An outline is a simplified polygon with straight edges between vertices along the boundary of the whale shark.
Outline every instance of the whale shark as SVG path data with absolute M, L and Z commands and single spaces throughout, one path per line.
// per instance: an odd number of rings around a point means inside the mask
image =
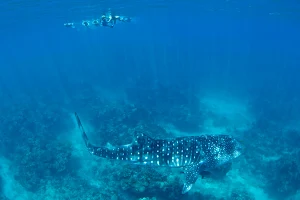
M 219 170 L 221 166 L 229 163 L 234 159 L 240 156 L 242 152 L 242 145 L 236 139 L 229 135 L 205 135 L 195 136 L 179 137 L 168 139 L 155 139 L 141 132 L 136 132 L 132 143 L 115 147 L 94 146 L 89 140 L 79 117 L 75 111 L 76 122 L 81 131 L 81 135 L 88 150 L 91 154 L 102 158 L 120 160 L 129 162 L 133 164 L 178 168 L 184 168 L 185 180 L 183 185 L 182 194 L 184 194 L 191 190 L 192 187 L 203 172 L 209 172 L 214 173 L 215 170 Z

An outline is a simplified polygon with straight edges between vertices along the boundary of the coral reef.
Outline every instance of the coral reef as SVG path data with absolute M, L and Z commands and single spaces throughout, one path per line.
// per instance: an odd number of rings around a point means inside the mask
M 300 187 L 300 150 L 299 152 L 291 154 L 292 155 L 283 156 L 280 158 L 276 160 L 270 161 L 267 165 L 268 170 L 265 171 L 265 176 L 267 180 L 266 187 L 267 189 L 274 198 L 278 199 L 282 199 L 288 196 L 296 194 Z
M 255 200 L 255 198 L 244 188 L 238 188 L 234 189 L 231 193 L 231 194 L 229 198 L 231 200 Z
M 39 140 L 35 138 L 30 138 L 29 142 L 27 147 L 24 146 L 17 150 L 17 154 L 15 158 L 14 164 L 19 166 L 17 174 L 15 175 L 17 180 L 23 185 L 23 187 L 30 191 L 36 191 L 44 184 L 46 180 L 53 178 L 58 178 L 67 174 L 71 172 L 67 171 L 71 169 L 75 166 L 71 166 L 71 155 L 72 151 L 70 144 L 63 144 L 56 141 L 50 141 L 48 142 Z

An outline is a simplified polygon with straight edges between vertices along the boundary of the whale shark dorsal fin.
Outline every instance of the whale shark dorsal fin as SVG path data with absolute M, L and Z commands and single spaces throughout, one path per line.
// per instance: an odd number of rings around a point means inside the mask
M 133 144 L 137 144 L 141 145 L 142 144 L 146 144 L 155 140 L 146 134 L 138 131 L 137 131 L 134 133 Z
M 114 149 L 115 147 L 110 143 L 108 141 L 105 147 L 110 150 Z

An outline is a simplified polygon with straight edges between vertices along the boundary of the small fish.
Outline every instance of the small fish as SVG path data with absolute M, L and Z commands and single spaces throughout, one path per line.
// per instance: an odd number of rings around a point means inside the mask
M 192 187 L 197 180 L 200 174 L 204 172 L 212 172 L 222 165 L 230 162 L 241 155 L 242 147 L 238 141 L 229 135 L 205 135 L 197 136 L 181 137 L 170 139 L 154 139 L 142 133 L 136 133 L 133 142 L 129 144 L 116 147 L 97 147 L 90 143 L 77 113 L 75 113 L 78 126 L 81 131 L 82 137 L 89 152 L 93 155 L 100 157 L 130 162 L 134 164 L 167 167 L 179 167 L 184 168 L 185 180 L 183 187 L 182 194 L 187 193 Z

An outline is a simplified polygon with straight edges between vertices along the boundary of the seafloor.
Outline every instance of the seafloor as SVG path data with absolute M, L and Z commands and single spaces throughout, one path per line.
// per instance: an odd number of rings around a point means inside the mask
M 61 91 L 54 91 L 25 98 L 15 99 L 6 105 L 2 105 L 0 119 L 1 147 L 0 184 L 1 188 L 0 199 L 20 200 L 33 199 L 53 200 L 70 199 L 102 200 L 110 199 L 115 200 L 132 199 L 155 200 L 194 200 L 250 200 L 255 199 L 264 200 L 271 199 L 277 200 L 287 199 L 292 200 L 300 199 L 300 151 L 299 147 L 300 135 L 299 123 L 292 116 L 292 102 L 285 102 L 289 108 L 276 103 L 265 97 L 255 96 L 242 97 L 222 92 L 202 93 L 198 95 L 176 86 L 142 87 L 135 87 L 127 88 L 125 92 L 112 96 L 110 92 L 93 88 L 92 86 L 85 85 L 79 88 L 73 93 L 65 93 Z M 181 195 L 183 175 L 179 169 L 159 168 L 133 165 L 117 161 L 98 158 L 90 155 L 85 147 L 78 130 L 73 115 L 74 110 L 78 112 L 92 142 L 98 145 L 104 145 L 108 143 L 115 145 L 131 143 L 134 130 L 141 130 L 153 137 L 160 138 L 189 135 L 210 134 L 230 134 L 242 140 L 245 150 L 244 154 L 233 162 L 226 175 L 221 177 L 213 177 L 208 174 L 198 179 L 196 184 L 189 193 Z

